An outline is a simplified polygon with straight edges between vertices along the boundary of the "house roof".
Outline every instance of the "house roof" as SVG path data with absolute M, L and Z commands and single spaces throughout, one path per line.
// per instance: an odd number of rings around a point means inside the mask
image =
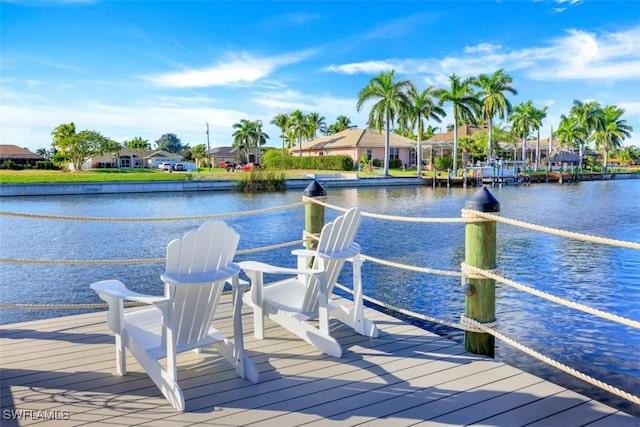
M 180 153 L 171 153 L 166 151 L 160 150 L 141 150 L 126 148 L 118 151 L 117 154 L 120 156 L 130 156 L 128 155 L 144 158 L 172 158 L 181 157 Z
M 241 154 L 239 150 L 233 147 L 223 146 L 219 147 L 214 147 L 210 149 L 209 154 L 213 156 L 222 157 L 236 157 L 240 155 Z
M 376 148 L 385 146 L 385 135 L 374 130 L 370 129 L 366 129 L 350 128 L 335 134 L 323 136 L 301 144 L 301 151 L 307 151 L 358 147 L 363 148 Z M 403 136 L 394 133 L 390 133 L 390 147 L 395 148 L 409 148 L 414 146 L 415 142 Z M 299 151 L 299 147 L 295 147 L 289 151 L 294 152 Z
M 41 160 L 45 159 L 41 156 L 26 149 L 19 147 L 15 145 L 0 145 L 0 158 L 5 159 L 20 159 Z

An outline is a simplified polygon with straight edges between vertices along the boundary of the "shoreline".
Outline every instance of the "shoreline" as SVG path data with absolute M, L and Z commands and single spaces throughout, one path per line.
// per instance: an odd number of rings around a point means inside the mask
M 237 191 L 238 182 L 234 180 L 210 181 L 128 181 L 104 182 L 50 183 L 0 184 L 0 197 L 63 195 L 114 194 L 166 192 L 213 191 Z M 432 178 L 403 177 L 346 178 L 311 177 L 305 178 L 286 179 L 286 189 L 303 189 L 316 180 L 326 188 L 351 188 L 385 186 L 424 185 L 431 186 L 433 182 Z M 436 178 L 437 187 L 448 186 L 465 186 L 462 178 Z M 596 180 L 607 179 L 640 179 L 640 174 L 630 173 L 618 173 L 606 178 L 602 177 Z M 533 179 L 528 183 L 543 184 L 558 184 L 558 180 L 546 182 L 540 179 Z M 480 186 L 470 177 L 465 184 L 469 186 Z M 578 182 L 595 180 L 591 179 L 568 180 L 564 182 Z M 503 184 L 499 183 L 495 185 L 518 185 L 523 183 L 508 183 Z
M 0 197 L 64 195 L 112 194 L 131 193 L 203 191 L 235 191 L 238 185 L 237 181 L 219 180 L 221 181 L 134 181 L 100 182 L 60 183 L 44 183 L 4 184 L 0 185 Z M 340 188 L 413 185 L 425 185 L 430 182 L 416 177 L 391 177 L 381 178 L 361 178 L 357 179 L 343 178 L 317 179 L 317 181 L 327 188 Z M 316 179 L 312 178 L 286 179 L 286 189 L 304 189 Z

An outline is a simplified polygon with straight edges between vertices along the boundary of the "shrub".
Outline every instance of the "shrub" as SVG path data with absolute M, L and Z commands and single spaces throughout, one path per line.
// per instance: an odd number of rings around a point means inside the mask
M 17 163 L 10 159 L 7 159 L 0 165 L 0 169 L 5 169 L 20 170 L 24 169 L 24 165 L 20 164 Z
M 282 191 L 286 190 L 286 174 L 283 172 L 278 172 L 262 171 L 254 169 L 247 173 L 243 173 L 238 183 L 238 190 L 244 192 L 265 192 Z
M 351 157 L 345 155 L 327 156 L 292 156 L 288 154 L 284 154 L 273 149 L 262 157 L 263 166 L 268 169 L 308 169 L 329 170 L 348 171 L 354 169 L 354 163 Z
M 446 170 L 451 168 L 453 164 L 453 161 L 452 156 L 446 156 L 442 157 L 438 157 L 434 158 L 434 166 L 439 170 Z
M 399 159 L 390 159 L 389 164 L 389 168 L 396 169 L 401 168 L 403 165 L 401 160 Z
M 55 170 L 60 168 L 56 167 L 52 161 L 47 160 L 45 161 L 36 161 L 35 165 L 36 169 Z
M 379 159 L 375 158 L 371 160 L 371 165 L 375 167 L 381 167 L 382 165 L 382 161 Z

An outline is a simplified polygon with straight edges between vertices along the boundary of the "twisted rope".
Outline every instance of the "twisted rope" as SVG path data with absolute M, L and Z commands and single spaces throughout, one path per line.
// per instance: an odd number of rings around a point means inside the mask
M 362 254 L 361 258 L 378 264 L 401 269 L 417 272 L 435 275 L 447 276 L 454 277 L 461 277 L 462 273 L 456 271 L 436 269 L 414 266 L 386 260 Z
M 465 275 L 469 272 L 477 276 L 482 276 L 487 279 L 491 279 L 528 293 L 556 303 L 562 305 L 609 320 L 628 326 L 636 328 L 640 328 L 640 321 L 638 321 L 613 314 L 578 303 L 541 291 L 506 278 L 495 273 L 490 270 L 485 270 L 462 263 L 462 271 Z
M 636 404 L 640 404 L 640 397 L 634 395 L 602 381 L 594 378 L 575 369 L 563 364 L 528 347 L 512 339 L 496 330 L 498 322 L 481 323 L 462 314 L 458 323 L 418 313 L 391 305 L 370 297 L 364 296 L 364 300 L 370 302 L 387 309 L 422 320 L 447 326 L 454 328 L 472 332 L 488 333 L 509 345 L 545 363 L 573 376 Z M 352 294 L 352 290 L 337 283 L 334 285 L 342 290 Z
M 485 222 L 485 219 L 465 219 L 457 217 L 445 218 L 446 217 L 441 218 L 411 217 L 386 215 L 366 212 L 362 212 L 361 215 L 366 217 L 384 220 L 417 223 L 452 223 L 475 222 Z M 349 209 L 330 204 L 314 198 L 303 196 L 303 201 L 313 203 L 335 210 L 342 212 L 345 212 Z
M 560 236 L 582 241 L 590 242 L 633 249 L 640 249 L 640 243 L 600 237 L 591 235 L 567 231 L 555 228 L 529 223 L 522 221 L 503 217 L 495 214 L 476 211 L 471 211 L 464 209 L 462 209 L 463 215 L 468 214 L 481 217 L 489 220 L 496 221 L 532 230 Z
M 71 221 L 86 221 L 109 222 L 150 222 L 173 221 L 202 220 L 217 219 L 241 216 L 255 215 L 275 211 L 289 209 L 303 206 L 305 202 L 298 202 L 298 203 L 255 210 L 229 213 L 195 216 L 171 217 L 160 217 L 142 218 L 138 217 L 130 218 L 83 217 L 56 215 L 35 214 L 8 212 L 4 212 L 0 211 L 0 216 L 8 216 L 21 218 L 36 219 L 62 220 Z
M 609 392 L 627 400 L 635 404 L 640 404 L 640 397 L 627 392 L 602 381 L 594 378 L 566 365 L 559 362 L 528 347 L 481 323 L 469 318 L 464 321 L 473 325 L 484 332 L 490 334 L 517 349 L 537 359 L 562 371 Z

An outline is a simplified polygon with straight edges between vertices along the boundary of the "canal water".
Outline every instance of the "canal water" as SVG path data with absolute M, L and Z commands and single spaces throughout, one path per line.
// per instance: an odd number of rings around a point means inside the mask
M 640 251 L 577 241 L 498 224 L 498 268 L 507 277 L 561 297 L 628 318 L 640 320 Z M 497 316 L 501 332 L 578 370 L 635 395 L 640 395 L 640 331 L 557 305 L 503 285 L 497 285 Z M 202 220 L 144 222 L 118 221 L 103 222 L 30 219 L 0 216 L 0 258 L 43 260 L 101 260 L 163 258 L 167 242 L 198 226 Z M 640 180 L 612 180 L 559 185 L 503 186 L 489 189 L 500 203 L 502 216 L 571 231 L 624 240 L 640 242 Z M 210 192 L 28 197 L 0 199 L 0 211 L 87 217 L 132 218 L 143 217 L 168 218 L 238 212 L 291 204 L 301 201 L 301 191 L 281 193 L 257 194 Z M 101 302 L 89 288 L 90 282 L 117 277 L 136 291 L 159 294 L 163 291 L 159 277 L 164 264 L 104 265 L 30 265 L 5 263 L 0 266 L 0 303 L 50 304 Z M 415 224 L 364 218 L 357 238 L 365 254 L 406 264 L 457 271 L 464 258 L 464 223 Z M 363 267 L 364 294 L 406 309 L 455 322 L 465 307 L 460 279 L 403 271 L 366 262 Z M 386 187 L 329 190 L 327 202 L 344 207 L 358 206 L 367 212 L 420 217 L 457 217 L 475 189 L 474 188 Z M 241 234 L 240 250 L 301 239 L 305 213 L 301 207 L 262 214 L 224 219 Z M 639 408 L 545 365 L 498 341 L 495 357 L 639 416 Z M 0 325 L 82 312 L 77 310 L 0 310 Z M 295 266 L 288 248 L 237 257 Z M 460 341 L 464 338 L 461 332 L 418 322 L 421 326 Z M 350 272 L 347 267 L 340 280 L 348 284 Z M 339 214 L 327 209 L 327 221 Z

